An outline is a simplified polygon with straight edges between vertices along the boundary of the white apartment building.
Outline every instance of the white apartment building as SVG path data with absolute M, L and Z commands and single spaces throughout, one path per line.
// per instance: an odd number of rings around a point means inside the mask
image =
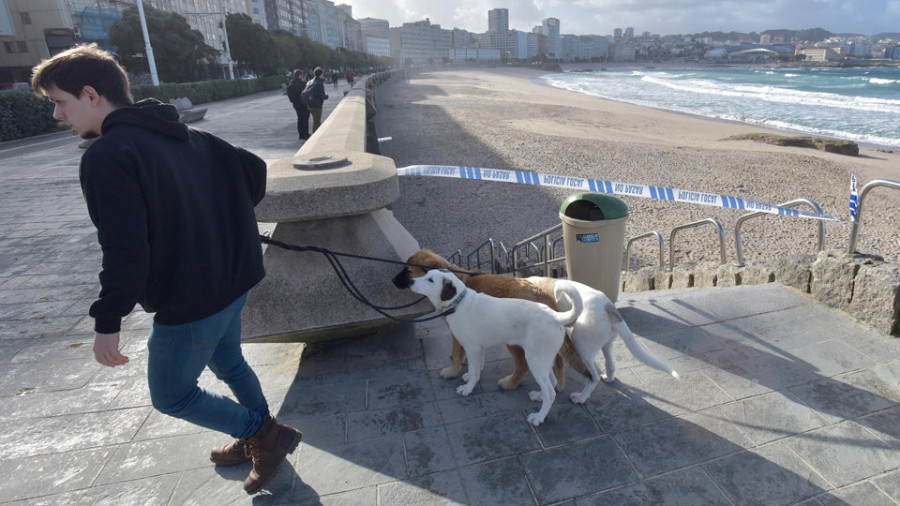
M 610 43 L 608 38 L 604 36 L 594 35 L 574 35 L 569 34 L 561 36 L 563 51 L 562 59 L 569 61 L 579 60 L 580 61 L 590 61 L 595 60 L 606 61 L 609 56 L 609 49 Z
M 390 32 L 389 23 L 387 20 L 372 18 L 364 18 L 358 20 L 361 30 L 362 46 L 362 50 L 368 53 L 376 56 L 387 57 L 391 57 L 390 46 Z

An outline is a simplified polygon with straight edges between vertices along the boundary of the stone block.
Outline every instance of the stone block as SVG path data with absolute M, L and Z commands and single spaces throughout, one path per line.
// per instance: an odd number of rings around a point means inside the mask
M 744 267 L 736 266 L 732 264 L 724 264 L 717 266 L 716 272 L 717 278 L 717 287 L 731 287 L 740 285 L 742 282 Z
M 741 275 L 741 285 L 756 285 L 774 282 L 776 278 L 774 261 L 768 260 L 761 260 L 748 263 L 745 267 Z
M 694 287 L 703 288 L 717 287 L 718 275 L 718 268 L 720 264 L 718 262 L 706 261 L 704 262 L 699 262 L 694 268 Z
M 817 256 L 812 254 L 796 254 L 774 260 L 775 268 L 775 279 L 783 285 L 795 288 L 804 293 L 810 293 L 810 288 L 812 276 L 811 267 Z
M 861 264 L 854 282 L 854 288 L 848 311 L 852 315 L 858 319 L 867 323 L 884 334 L 896 335 L 900 334 L 900 277 L 900 266 L 892 264 L 883 263 L 879 264 Z
M 811 267 L 812 278 L 810 285 L 810 293 L 818 300 L 829 306 L 847 311 L 852 298 L 854 280 L 860 265 L 852 259 L 853 257 L 837 250 L 820 252 Z
M 645 267 L 635 271 L 622 271 L 621 277 L 622 281 L 621 287 L 623 292 L 635 292 L 651 290 L 655 290 L 655 276 L 657 272 L 657 267 Z
M 671 272 L 671 283 L 669 288 L 674 289 L 679 289 L 690 288 L 694 286 L 694 264 L 686 263 L 673 268 Z

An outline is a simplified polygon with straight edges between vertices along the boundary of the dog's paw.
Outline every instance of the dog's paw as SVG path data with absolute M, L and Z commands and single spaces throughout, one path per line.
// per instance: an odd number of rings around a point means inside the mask
M 467 372 L 463 374 L 461 378 L 463 382 L 468 382 L 469 378 L 469 373 Z
M 504 390 L 510 390 L 515 389 L 518 385 L 518 383 L 515 383 L 512 378 L 512 375 L 499 379 L 497 383 L 500 388 Z
M 456 393 L 463 396 L 467 396 L 473 391 L 474 387 L 473 385 L 472 385 L 465 384 L 460 386 L 456 389 Z
M 529 394 L 529 399 L 533 401 L 540 401 L 542 400 L 542 396 L 541 391 L 530 391 Z
M 538 426 L 544 422 L 544 418 L 539 415 L 539 413 L 532 413 L 527 416 L 527 421 L 530 423 L 534 426 Z
M 611 376 L 604 373 L 600 375 L 600 378 L 606 383 L 611 383 L 615 381 L 615 377 L 613 373 Z
M 446 379 L 450 379 L 455 378 L 459 375 L 461 371 L 461 367 L 455 367 L 451 365 L 445 368 L 441 369 L 439 373 L 442 378 Z
M 576 392 L 571 394 L 570 395 L 570 402 L 577 404 L 583 404 L 587 399 L 590 395 L 584 395 L 584 392 Z

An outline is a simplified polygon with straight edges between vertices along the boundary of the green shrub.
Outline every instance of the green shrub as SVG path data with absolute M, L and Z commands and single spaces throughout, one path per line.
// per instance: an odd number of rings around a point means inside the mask
M 194 104 L 199 104 L 232 98 L 260 92 L 278 89 L 286 82 L 280 75 L 250 80 L 221 80 L 184 83 L 164 83 L 159 86 L 133 86 L 132 91 L 135 101 L 151 97 L 167 103 L 174 98 L 187 97 Z M 49 101 L 39 98 L 29 91 L 0 91 L 0 141 L 18 139 L 53 132 L 58 128 L 58 121 L 52 118 L 53 106 Z
M 57 129 L 58 123 L 52 116 L 54 106 L 49 101 L 39 98 L 30 91 L 0 91 L 0 141 L 4 141 L 24 138 L 51 132 Z

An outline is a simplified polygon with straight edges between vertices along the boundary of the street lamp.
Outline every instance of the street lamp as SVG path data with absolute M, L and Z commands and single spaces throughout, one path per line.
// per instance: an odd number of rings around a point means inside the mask
M 153 86 L 159 86 L 159 80 L 152 47 L 150 42 L 143 5 L 142 0 L 137 0 L 137 4 L 143 36 L 145 43 L 145 47 L 148 60 Z

